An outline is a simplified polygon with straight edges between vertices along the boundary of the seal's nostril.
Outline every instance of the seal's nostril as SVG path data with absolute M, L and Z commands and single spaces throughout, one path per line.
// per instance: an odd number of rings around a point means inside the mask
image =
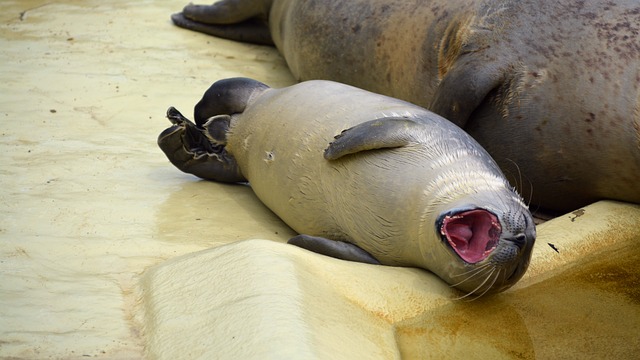
M 526 243 L 526 235 L 522 234 L 518 234 L 520 235 L 517 235 L 513 238 L 511 240 L 519 249 L 523 249 L 525 247 Z

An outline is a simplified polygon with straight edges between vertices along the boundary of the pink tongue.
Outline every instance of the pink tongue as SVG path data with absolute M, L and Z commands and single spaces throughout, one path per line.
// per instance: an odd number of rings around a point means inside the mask
M 468 263 L 476 263 L 483 260 L 494 250 L 498 243 L 501 232 L 501 227 L 496 216 L 485 210 L 470 210 L 445 217 L 441 230 L 454 250 L 462 259 Z

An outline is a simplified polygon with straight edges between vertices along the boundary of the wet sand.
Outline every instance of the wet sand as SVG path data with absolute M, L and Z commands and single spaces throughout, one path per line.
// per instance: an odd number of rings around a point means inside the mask
M 156 145 L 157 134 L 170 124 L 164 116 L 167 106 L 175 106 L 190 115 L 194 104 L 213 81 L 224 77 L 249 76 L 281 87 L 294 82 L 275 49 L 217 40 L 178 29 L 171 24 L 169 15 L 182 7 L 181 3 L 157 1 L 71 1 L 56 3 L 41 1 L 6 1 L 2 6 L 0 34 L 2 81 L 2 136 L 0 155 L 2 165 L 1 216 L 0 355 L 27 358 L 102 356 L 110 358 L 142 356 L 143 343 L 133 309 L 136 283 L 144 269 L 172 257 L 245 238 L 259 237 L 285 241 L 290 231 L 258 201 L 248 187 L 213 184 L 176 171 Z

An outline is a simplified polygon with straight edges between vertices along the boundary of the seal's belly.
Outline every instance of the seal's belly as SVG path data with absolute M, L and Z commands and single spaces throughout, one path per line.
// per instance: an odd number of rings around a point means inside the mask
M 430 113 L 420 108 L 401 101 L 384 97 L 341 85 L 339 88 L 326 85 L 296 92 L 280 93 L 277 89 L 265 95 L 238 117 L 230 137 L 228 149 L 233 153 L 256 194 L 265 204 L 297 232 L 359 243 L 358 239 L 384 238 L 389 240 L 406 234 L 406 228 L 417 214 L 410 212 L 412 199 L 419 198 L 425 183 L 429 181 L 428 160 L 422 155 L 419 144 L 395 149 L 373 150 L 354 154 L 332 161 L 326 160 L 323 155 L 330 142 L 345 129 L 373 119 L 391 116 L 414 117 Z M 296 86 L 311 86 L 307 82 Z

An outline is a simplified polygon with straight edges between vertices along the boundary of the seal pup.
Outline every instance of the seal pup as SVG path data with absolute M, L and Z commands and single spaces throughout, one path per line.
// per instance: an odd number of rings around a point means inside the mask
M 224 182 L 248 182 L 261 201 L 300 235 L 290 239 L 290 243 L 323 254 L 347 260 L 387 265 L 419 267 L 431 271 L 448 283 L 470 294 L 478 295 L 505 290 L 522 277 L 528 265 L 535 236 L 535 225 L 528 209 L 492 159 L 480 145 L 458 127 L 439 116 L 412 104 L 338 83 L 326 81 L 311 81 L 276 90 L 252 79 L 234 78 L 215 82 L 195 107 L 195 125 L 173 108 L 166 113 L 173 125 L 159 135 L 158 143 L 171 162 L 181 170 L 206 179 Z
M 452 121 L 473 136 L 492 156 L 524 197 L 539 207 L 558 212 L 567 212 L 601 199 L 611 199 L 640 203 L 640 36 L 640 4 L 637 0 L 585 1 L 563 0 L 263 0 L 224 0 L 208 6 L 190 5 L 172 18 L 176 25 L 234 40 L 275 44 L 298 80 L 323 79 L 337 81 L 418 104 Z

